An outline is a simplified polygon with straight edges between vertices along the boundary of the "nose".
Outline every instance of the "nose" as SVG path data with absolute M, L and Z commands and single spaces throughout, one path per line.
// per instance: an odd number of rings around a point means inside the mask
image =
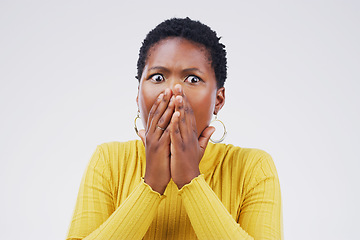
M 178 80 L 172 79 L 170 79 L 167 81 L 168 85 L 167 83 L 167 88 L 169 88 L 172 92 L 172 94 L 180 93 L 182 92 L 182 88 L 181 81 L 179 82 Z

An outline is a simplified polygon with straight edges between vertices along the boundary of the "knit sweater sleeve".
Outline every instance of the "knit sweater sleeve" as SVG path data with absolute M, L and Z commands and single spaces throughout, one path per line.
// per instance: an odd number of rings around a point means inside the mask
M 251 173 L 243 198 L 244 200 L 239 208 L 239 214 L 238 219 L 234 219 L 218 197 L 205 180 L 203 175 L 194 178 L 191 183 L 184 186 L 180 191 L 181 196 L 187 213 L 196 234 L 199 239 L 239 239 L 243 240 L 258 239 L 270 239 L 274 240 L 282 239 L 281 201 L 279 183 L 277 175 L 271 158 L 267 157 L 264 159 L 260 160 L 258 164 L 250 171 Z
M 88 240 L 97 239 L 109 240 L 122 239 L 142 239 L 149 227 L 155 215 L 160 202 L 164 197 L 154 191 L 141 179 L 139 183 L 122 204 L 116 210 L 113 198 L 113 186 L 109 165 L 103 155 L 100 145 L 93 155 L 83 177 L 79 191 L 75 209 L 68 233 L 67 240 L 84 239 Z

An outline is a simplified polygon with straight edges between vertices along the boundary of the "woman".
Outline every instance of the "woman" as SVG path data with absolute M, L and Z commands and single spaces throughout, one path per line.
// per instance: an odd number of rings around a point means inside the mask
M 145 128 L 138 133 L 142 141 L 132 141 L 124 143 L 115 142 L 102 144 L 96 150 L 92 157 L 81 184 L 77 202 L 67 239 L 281 239 L 282 232 L 280 191 L 278 177 L 271 157 L 263 151 L 236 147 L 231 145 L 207 143 L 215 129 L 209 126 L 213 114 L 217 115 L 225 103 L 226 55 L 225 46 L 221 44 L 215 32 L 202 23 L 187 19 L 170 19 L 160 24 L 147 35 L 140 50 L 138 64 L 138 73 L 139 87 L 137 101 L 139 112 Z

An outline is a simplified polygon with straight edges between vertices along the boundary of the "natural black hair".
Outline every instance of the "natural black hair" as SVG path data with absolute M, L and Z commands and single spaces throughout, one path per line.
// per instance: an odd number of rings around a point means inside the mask
M 166 20 L 161 23 L 148 33 L 142 44 L 139 52 L 139 56 L 137 64 L 137 79 L 140 81 L 142 73 L 144 69 L 148 55 L 148 52 L 150 48 L 160 41 L 169 37 L 180 37 L 205 46 L 211 58 L 211 65 L 214 70 L 218 88 L 223 87 L 227 76 L 227 63 L 225 46 L 219 42 L 220 39 L 215 32 L 206 25 L 198 21 L 195 21 L 188 18 L 174 18 Z

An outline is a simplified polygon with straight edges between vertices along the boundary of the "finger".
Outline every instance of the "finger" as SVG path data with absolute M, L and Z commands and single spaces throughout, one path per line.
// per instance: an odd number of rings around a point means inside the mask
M 206 128 L 205 128 L 201 134 L 199 138 L 199 143 L 200 147 L 203 151 L 204 152 L 206 148 L 210 138 L 213 133 L 215 132 L 215 128 L 211 126 L 210 126 Z
M 170 129 L 168 126 L 163 132 L 159 140 L 159 143 L 162 145 L 170 145 L 171 141 L 170 134 Z
M 157 138 L 160 138 L 167 129 L 173 115 L 175 107 L 174 99 L 173 96 L 170 100 L 167 108 L 163 114 L 160 118 L 157 124 L 162 129 L 158 129 L 162 131 L 155 131 L 155 133 L 154 133 Z M 163 129 L 165 130 L 162 130 Z
M 184 106 L 183 97 L 178 95 L 175 99 L 175 111 L 179 113 L 178 125 L 182 137 L 187 136 L 185 135 L 189 132 L 188 131 L 186 124 L 186 117 L 184 109 Z
M 180 130 L 183 138 L 192 137 L 194 137 L 192 135 L 198 136 L 195 117 L 192 109 L 187 97 L 180 84 L 176 84 L 174 88 L 174 93 L 177 99 L 178 99 L 177 104 L 178 102 L 177 108 L 175 108 L 175 111 L 179 111 L 180 113 Z
M 146 130 L 146 132 L 148 132 L 150 128 L 151 122 L 158 106 L 162 100 L 163 98 L 163 94 L 161 93 L 155 101 L 148 115 Z
M 177 96 L 182 96 L 183 98 L 182 102 L 183 102 L 182 106 L 183 106 L 185 114 L 184 119 L 185 117 L 185 123 L 188 125 L 186 126 L 188 130 L 190 129 L 189 126 L 192 126 L 194 130 L 195 128 L 196 130 L 196 122 L 194 117 L 190 115 L 193 115 L 193 111 L 186 95 L 181 85 L 180 84 L 176 84 L 174 88 L 174 94 Z M 187 116 L 189 113 L 189 117 Z M 197 137 L 197 132 L 196 135 Z
M 160 100 L 159 104 L 157 108 L 152 115 L 149 132 L 162 131 L 162 130 L 157 127 L 158 122 L 160 118 L 163 114 L 164 112 L 167 108 L 171 95 L 171 91 L 170 89 L 166 89 L 161 100 Z
M 188 132 L 189 134 L 193 133 L 197 138 L 197 131 L 196 122 L 193 110 L 187 97 L 185 93 L 183 93 L 183 102 L 185 117 L 186 129 L 190 132 Z
M 171 143 L 178 144 L 182 142 L 181 133 L 180 134 L 179 123 L 180 114 L 178 111 L 174 111 L 176 112 L 172 115 L 170 126 L 169 124 L 170 130 L 170 137 Z
M 183 141 L 187 141 L 190 139 L 188 138 L 193 138 L 197 139 L 198 137 L 194 114 L 189 102 L 188 103 L 187 99 L 185 95 L 181 96 L 176 96 L 176 106 L 175 111 L 179 111 L 180 113 L 180 118 L 179 127 Z
M 145 131 L 146 130 L 142 129 L 138 131 L 138 133 L 144 145 L 145 146 L 146 146 L 145 141 L 146 137 L 145 136 Z
M 176 96 L 180 95 L 181 97 L 183 94 L 183 90 L 181 85 L 180 84 L 176 84 L 174 87 L 174 95 Z

